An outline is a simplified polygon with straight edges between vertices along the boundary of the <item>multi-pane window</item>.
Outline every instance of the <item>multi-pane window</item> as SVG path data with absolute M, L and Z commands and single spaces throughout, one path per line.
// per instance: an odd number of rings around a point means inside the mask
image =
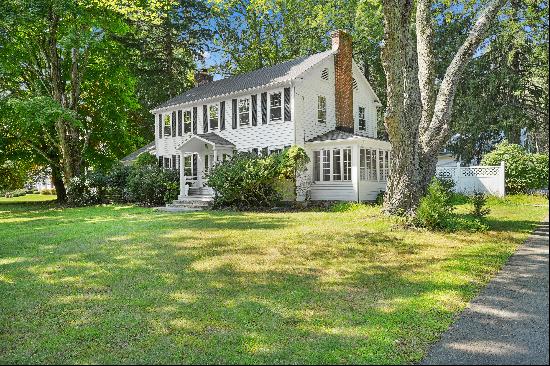
M 326 97 L 324 96 L 318 96 L 318 122 L 321 123 L 326 123 Z
M 360 151 L 360 180 L 366 180 L 377 181 L 377 151 L 369 149 L 361 148 Z
M 168 157 L 164 157 L 164 163 L 163 165 L 165 169 L 170 169 L 171 167 L 171 159 Z
M 320 151 L 314 151 L 313 154 L 313 173 L 314 181 L 320 181 Z
M 216 104 L 214 104 L 209 106 L 209 115 L 210 129 L 216 129 L 218 128 L 219 114 L 219 106 Z
M 343 180 L 346 181 L 352 180 L 351 179 L 352 166 L 351 159 L 351 149 L 349 148 L 344 148 L 346 149 L 342 149 L 343 159 Z
M 282 112 L 282 103 L 281 92 L 270 93 L 270 121 L 277 121 L 281 120 Z
M 381 160 L 380 167 L 380 179 L 384 181 L 389 177 L 390 169 L 390 152 L 388 151 L 380 151 L 379 154 L 380 162 Z
M 365 107 L 359 107 L 359 119 L 359 130 L 366 130 L 366 126 L 365 111 Z
M 351 181 L 352 165 L 352 155 L 351 148 L 335 148 L 326 150 L 314 151 L 313 154 L 313 177 L 314 181 Z
M 241 126 L 245 126 L 249 125 L 250 119 L 250 100 L 247 98 L 242 98 L 244 99 L 239 99 L 238 111 L 239 115 L 239 123 Z
M 184 133 L 190 133 L 192 129 L 192 118 L 191 111 L 189 110 L 187 111 L 185 111 L 183 115 L 184 125 Z
M 331 169 L 330 154 L 330 150 L 322 150 L 322 180 L 325 181 L 330 181 L 331 177 Z
M 171 136 L 172 132 L 171 129 L 171 118 L 169 114 L 168 114 L 164 116 L 164 136 Z
M 334 149 L 332 155 L 333 155 L 332 168 L 332 180 L 334 181 L 338 181 L 342 180 L 341 153 L 340 149 Z
M 191 176 L 193 175 L 192 168 L 192 155 L 188 155 L 184 157 L 184 170 L 185 176 Z

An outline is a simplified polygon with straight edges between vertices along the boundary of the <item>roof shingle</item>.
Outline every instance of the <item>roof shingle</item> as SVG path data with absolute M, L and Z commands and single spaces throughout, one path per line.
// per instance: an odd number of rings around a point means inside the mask
M 232 76 L 219 80 L 210 82 L 191 89 L 157 106 L 154 110 L 160 109 L 179 104 L 183 104 L 225 95 L 254 88 L 276 83 L 282 83 L 291 80 L 332 54 L 333 50 L 329 50 L 323 52 L 308 56 L 298 58 L 272 66 L 263 68 L 243 74 Z

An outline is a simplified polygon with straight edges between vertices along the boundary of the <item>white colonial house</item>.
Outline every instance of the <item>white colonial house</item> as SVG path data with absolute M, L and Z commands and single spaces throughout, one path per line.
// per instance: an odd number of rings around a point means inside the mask
M 203 72 L 197 74 L 197 86 L 151 110 L 155 117 L 155 136 L 154 151 L 163 167 L 180 170 L 180 200 L 190 199 L 195 195 L 211 195 L 212 191 L 206 185 L 205 177 L 213 165 L 239 151 L 269 154 L 294 145 L 303 146 L 312 160 L 298 182 L 305 188 L 296 199 L 361 201 L 373 200 L 384 187 L 389 173 L 391 150 L 390 144 L 377 138 L 377 109 L 380 105 L 379 99 L 352 58 L 351 37 L 341 30 L 332 33 L 332 49 L 250 72 L 216 81 Z M 153 145 L 144 148 L 144 151 L 152 151 Z

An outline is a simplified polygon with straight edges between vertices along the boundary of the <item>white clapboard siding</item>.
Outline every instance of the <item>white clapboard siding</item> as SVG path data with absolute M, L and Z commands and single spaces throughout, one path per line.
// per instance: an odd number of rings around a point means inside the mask
M 312 184 L 311 189 L 311 200 L 332 200 L 351 201 L 355 201 L 357 198 L 354 189 L 353 184 L 350 180 L 346 182 L 316 182 Z
M 386 181 L 360 181 L 359 186 L 359 196 L 361 201 L 374 201 L 379 193 L 386 190 Z

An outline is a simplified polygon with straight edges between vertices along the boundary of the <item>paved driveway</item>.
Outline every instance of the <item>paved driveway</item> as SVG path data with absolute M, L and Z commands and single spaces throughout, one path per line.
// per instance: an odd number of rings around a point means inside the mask
M 546 219 L 526 242 L 510 259 L 508 263 L 461 315 L 457 322 L 443 335 L 440 341 L 433 346 L 422 364 L 549 364 L 549 250 L 548 219 Z

